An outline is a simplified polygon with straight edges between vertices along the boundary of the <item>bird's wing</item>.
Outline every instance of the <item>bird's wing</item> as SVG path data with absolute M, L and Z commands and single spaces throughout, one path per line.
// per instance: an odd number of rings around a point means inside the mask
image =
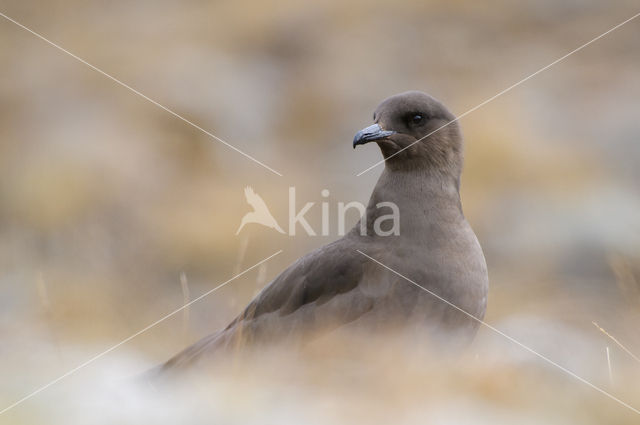
M 247 201 L 254 209 L 258 214 L 264 214 L 265 211 L 270 217 L 269 211 L 264 201 L 249 185 L 245 189 L 245 196 Z
M 264 316 L 276 317 L 280 320 L 287 317 L 303 319 L 302 310 L 309 309 L 317 309 L 322 306 L 337 302 L 337 298 L 355 291 L 363 279 L 363 257 L 355 250 L 344 246 L 341 240 L 321 248 L 299 259 L 282 273 L 255 298 L 230 326 L 242 321 L 246 325 L 252 326 Z M 344 308 L 344 313 L 332 318 L 345 323 L 356 318 L 367 309 L 365 301 L 362 305 L 354 305 Z M 304 325 L 316 326 L 321 323 L 305 323 Z M 362 302 L 368 296 L 361 294 Z M 357 304 L 359 300 L 351 300 Z
M 204 355 L 214 353 L 220 348 L 237 346 L 239 338 L 244 343 L 275 341 L 290 336 L 294 338 L 301 337 L 305 334 L 333 329 L 357 320 L 373 308 L 375 299 L 359 290 L 364 277 L 364 263 L 366 259 L 351 246 L 345 246 L 342 239 L 319 249 L 299 259 L 277 277 L 257 295 L 255 299 L 224 330 L 205 338 L 177 355 L 165 364 L 164 368 L 169 369 L 179 365 L 189 365 Z

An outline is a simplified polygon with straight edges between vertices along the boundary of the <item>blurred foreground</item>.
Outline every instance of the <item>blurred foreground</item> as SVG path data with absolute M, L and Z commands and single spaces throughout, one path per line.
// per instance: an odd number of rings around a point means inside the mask
M 50 391 L 5 414 L 0 423 L 167 424 L 183 423 L 196 424 L 222 423 L 227 424 L 389 424 L 560 424 L 564 423 L 599 424 L 605 423 L 637 424 L 637 415 L 555 368 L 532 357 L 493 333 L 464 355 L 431 353 L 424 344 L 416 341 L 379 340 L 370 335 L 365 338 L 341 335 L 314 343 L 301 352 L 287 351 L 284 347 L 256 352 L 244 350 L 230 358 L 221 358 L 177 380 L 162 381 L 153 386 L 138 375 L 145 366 L 133 353 L 124 351 L 60 384 L 54 391 Z M 638 365 L 615 359 L 615 377 L 610 380 L 604 363 L 593 359 L 601 354 L 597 342 L 549 324 L 530 322 L 509 327 L 508 331 L 520 338 L 534 334 L 544 337 L 546 354 L 591 380 L 595 384 L 627 400 L 637 400 L 640 395 L 636 384 L 640 378 Z M 30 371 L 42 376 L 51 376 L 52 371 L 36 367 Z

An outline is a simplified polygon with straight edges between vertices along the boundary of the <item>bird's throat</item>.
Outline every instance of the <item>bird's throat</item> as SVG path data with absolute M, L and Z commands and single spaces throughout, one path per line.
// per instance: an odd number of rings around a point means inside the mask
M 373 224 L 383 216 L 390 213 L 389 209 L 379 207 L 383 203 L 392 203 L 398 206 L 401 237 L 411 237 L 418 234 L 423 238 L 425 233 L 437 232 L 439 224 L 445 222 L 455 222 L 465 220 L 462 212 L 457 179 L 451 176 L 447 177 L 440 174 L 418 171 L 401 172 L 385 169 L 375 187 L 366 210 L 366 221 L 368 229 L 368 234 L 377 234 Z

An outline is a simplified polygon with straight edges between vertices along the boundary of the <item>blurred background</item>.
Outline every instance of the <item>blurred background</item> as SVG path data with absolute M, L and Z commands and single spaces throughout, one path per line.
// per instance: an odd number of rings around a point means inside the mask
M 150 409 L 126 395 L 114 402 L 126 417 L 82 414 L 109 396 L 85 397 L 102 380 L 134 376 L 229 322 L 260 289 L 300 255 L 337 238 L 336 203 L 366 202 L 383 167 L 355 176 L 381 158 L 375 145 L 352 150 L 353 133 L 370 123 L 374 108 L 387 96 L 410 89 L 427 91 L 459 115 L 638 12 L 637 1 L 416 1 L 150 1 L 128 2 L 60 0 L 43 2 L 5 0 L 0 11 L 284 174 L 281 178 L 4 19 L 0 23 L 0 410 L 27 394 L 282 248 L 281 254 L 56 385 L 0 416 L 0 423 L 137 423 L 131 417 L 148 417 Z M 489 267 L 491 286 L 486 321 L 635 407 L 640 406 L 640 111 L 640 19 L 626 25 L 460 120 L 467 143 L 462 188 L 463 207 L 483 246 Z M 489 330 L 482 328 L 463 366 L 429 360 L 387 361 L 401 355 L 375 344 L 355 376 L 346 344 L 294 358 L 277 357 L 239 370 L 220 370 L 216 378 L 196 386 L 200 395 L 152 402 L 156 421 L 199 423 L 390 423 L 638 423 L 638 415 Z M 235 235 L 242 216 L 250 210 L 242 190 L 249 184 L 263 197 L 282 226 L 288 219 L 288 187 L 296 186 L 297 203 L 316 202 L 307 217 L 313 228 L 320 229 L 320 201 L 331 202 L 331 235 L 310 237 L 300 230 L 294 238 L 254 224 Z M 592 322 L 619 340 L 627 352 Z

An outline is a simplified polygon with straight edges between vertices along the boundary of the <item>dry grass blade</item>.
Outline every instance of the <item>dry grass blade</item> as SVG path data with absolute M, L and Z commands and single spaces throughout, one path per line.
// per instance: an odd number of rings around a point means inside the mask
M 180 281 L 183 297 L 183 305 L 188 305 L 190 300 L 190 292 L 187 278 L 185 272 L 180 272 Z M 186 337 L 189 327 L 190 309 L 191 308 L 187 307 L 183 311 L 183 332 Z
M 624 351 L 629 355 L 635 360 L 640 363 L 640 358 L 634 354 L 626 347 L 599 325 L 594 321 L 592 321 L 593 325 L 597 327 L 600 331 L 608 337 L 614 342 Z

